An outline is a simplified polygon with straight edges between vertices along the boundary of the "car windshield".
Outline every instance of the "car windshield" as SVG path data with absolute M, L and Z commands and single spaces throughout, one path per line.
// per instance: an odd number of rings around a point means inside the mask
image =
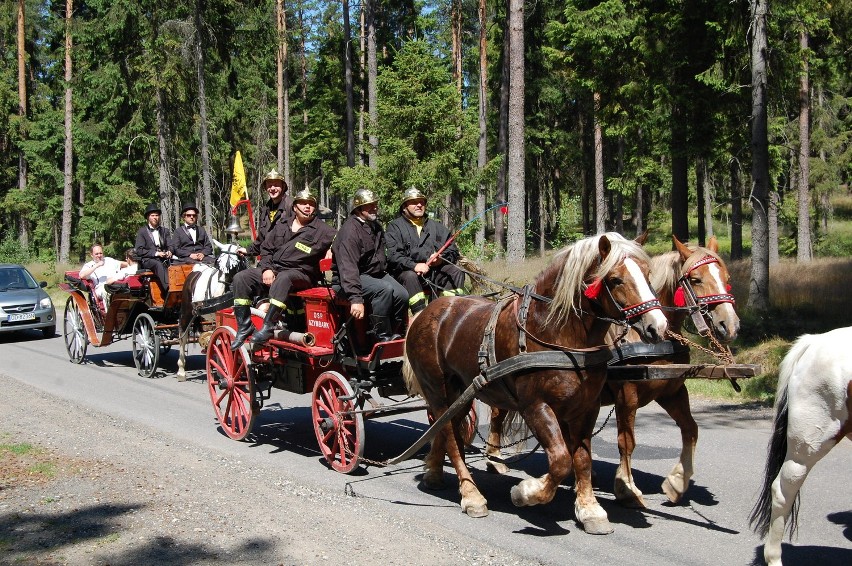
M 0 292 L 11 290 L 32 289 L 39 287 L 39 286 L 32 277 L 25 269 L 18 267 L 11 267 L 7 268 L 0 268 Z

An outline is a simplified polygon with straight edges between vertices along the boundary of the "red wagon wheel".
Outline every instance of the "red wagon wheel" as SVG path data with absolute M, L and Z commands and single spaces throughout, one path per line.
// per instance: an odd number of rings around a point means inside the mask
M 356 409 L 353 389 L 347 380 L 338 372 L 328 371 L 320 375 L 314 385 L 312 401 L 312 414 L 315 432 L 322 454 L 333 469 L 342 473 L 349 473 L 357 467 L 363 454 L 364 438 L 364 422 L 362 413 L 352 413 Z
M 255 382 L 251 366 L 251 361 L 245 346 L 233 353 L 230 348 L 236 332 L 229 327 L 221 326 L 214 331 L 207 349 L 206 364 L 208 389 L 216 416 L 226 434 L 232 439 L 243 440 L 251 430 L 259 409 L 254 403 Z

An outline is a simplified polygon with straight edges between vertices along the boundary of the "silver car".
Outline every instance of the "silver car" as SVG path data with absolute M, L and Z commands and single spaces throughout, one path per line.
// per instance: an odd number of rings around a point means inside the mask
M 33 277 L 24 266 L 17 264 L 6 264 L 0 263 L 0 332 L 10 332 L 31 329 L 40 329 L 45 337 L 53 337 L 56 332 L 56 312 L 51 299 L 44 289 L 46 282 L 37 283 Z

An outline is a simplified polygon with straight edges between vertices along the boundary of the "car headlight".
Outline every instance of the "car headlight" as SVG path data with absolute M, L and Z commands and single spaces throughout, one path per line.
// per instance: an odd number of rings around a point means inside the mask
M 44 297 L 46 298 L 41 299 L 39 303 L 39 306 L 43 309 L 53 308 L 52 307 L 52 302 L 50 298 L 48 297 Z

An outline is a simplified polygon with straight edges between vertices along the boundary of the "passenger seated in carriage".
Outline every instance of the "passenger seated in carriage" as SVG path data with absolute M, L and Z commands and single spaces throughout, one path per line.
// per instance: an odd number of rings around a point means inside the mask
M 161 209 L 154 203 L 147 205 L 144 214 L 147 224 L 138 230 L 135 242 L 135 250 L 140 269 L 153 271 L 159 281 L 165 293 L 169 288 L 168 263 L 173 255 L 170 249 L 170 233 L 168 229 L 160 225 L 161 215 Z
M 214 266 L 213 247 L 211 241 L 204 228 L 198 224 L 199 211 L 194 203 L 187 203 L 182 208 L 181 214 L 184 224 L 176 229 L 171 240 L 172 264 L 189 264 L 202 263 L 210 266 Z
M 337 231 L 316 216 L 317 198 L 306 188 L 294 195 L 291 214 L 275 223 L 261 245 L 261 259 L 258 266 L 240 272 L 235 276 L 231 287 L 234 294 L 234 313 L 238 329 L 231 348 L 236 351 L 253 333 L 252 342 L 255 347 L 264 344 L 269 340 L 286 307 L 287 298 L 291 292 L 312 287 L 320 277 L 319 263 L 328 253 Z M 251 307 L 254 297 L 267 291 L 270 297 L 269 306 L 262 328 L 256 332 L 251 319 Z
M 454 296 L 464 294 L 465 273 L 455 265 L 460 255 L 455 243 L 450 244 L 439 256 L 438 251 L 450 239 L 450 233 L 446 226 L 426 215 L 427 197 L 418 189 L 413 187 L 405 191 L 400 209 L 400 215 L 389 224 L 386 230 L 388 269 L 405 288 L 409 295 L 409 308 L 414 319 L 427 305 L 427 292 L 431 291 L 433 296 Z
M 332 247 L 333 253 L 333 288 L 350 302 L 350 314 L 356 321 L 365 317 L 365 301 L 369 301 L 372 309 L 370 318 L 371 330 L 377 341 L 382 342 L 400 338 L 406 325 L 409 298 L 407 290 L 387 272 L 387 262 L 385 246 L 385 233 L 377 218 L 378 212 L 378 200 L 372 191 L 363 188 L 356 191 L 350 215 L 341 227 Z
M 106 309 L 106 302 L 108 299 L 105 286 L 110 280 L 120 277 L 121 270 L 128 267 L 127 261 L 120 261 L 104 255 L 102 244 L 95 243 L 91 249 L 91 260 L 82 266 L 79 272 L 79 277 L 82 279 L 90 278 L 95 286 L 95 293 L 97 297 L 104 305 L 104 309 Z

